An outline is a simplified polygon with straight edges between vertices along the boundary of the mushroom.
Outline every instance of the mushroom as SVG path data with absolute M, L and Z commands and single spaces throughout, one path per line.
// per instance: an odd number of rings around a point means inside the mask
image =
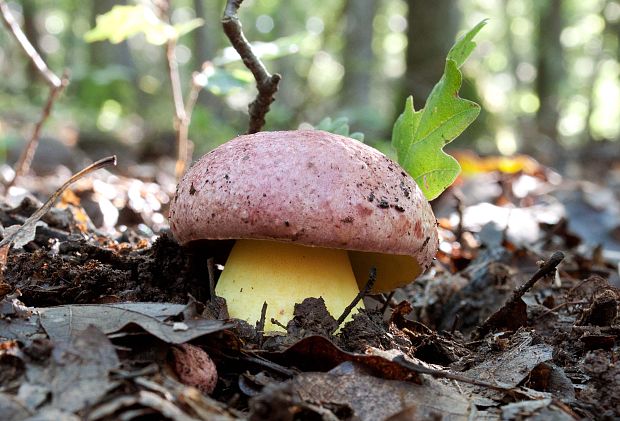
M 396 163 L 375 149 L 351 138 L 315 130 L 265 132 L 240 136 L 207 153 L 189 169 L 180 182 L 170 208 L 169 222 L 174 237 L 183 245 L 203 240 L 236 240 L 217 283 L 216 294 L 226 299 L 230 316 L 253 323 L 260 319 L 262 304 L 268 302 L 265 331 L 281 330 L 270 322 L 272 318 L 285 324 L 293 317 L 294 305 L 309 297 L 322 297 L 330 313 L 337 318 L 367 282 L 370 269 L 376 266 L 377 276 L 373 291 L 384 292 L 409 283 L 430 266 L 438 245 L 436 222 L 432 209 L 413 179 Z

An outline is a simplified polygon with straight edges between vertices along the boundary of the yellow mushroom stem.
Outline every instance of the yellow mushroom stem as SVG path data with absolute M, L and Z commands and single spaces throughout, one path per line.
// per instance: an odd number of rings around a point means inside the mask
M 330 314 L 337 319 L 357 295 L 359 290 L 346 250 L 331 249 L 262 240 L 237 240 L 229 256 L 216 288 L 217 295 L 226 298 L 229 316 L 244 320 L 253 325 L 260 319 L 263 302 L 267 301 L 267 309 L 265 321 L 265 331 L 283 331 L 280 327 L 271 323 L 272 317 L 284 325 L 293 318 L 294 303 L 300 303 L 307 297 L 322 297 Z M 352 314 L 364 306 L 361 301 Z
M 373 252 L 349 251 L 349 258 L 360 289 L 362 289 L 366 286 L 371 268 L 375 267 L 377 274 L 376 281 L 372 293 L 387 292 L 403 286 L 415 280 L 421 273 L 422 269 L 414 257 L 407 255 L 397 255 Z

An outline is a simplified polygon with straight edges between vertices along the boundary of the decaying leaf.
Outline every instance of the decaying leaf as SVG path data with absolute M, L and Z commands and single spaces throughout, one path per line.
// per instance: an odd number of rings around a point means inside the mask
M 131 303 L 129 304 L 91 305 L 71 305 L 45 308 L 39 309 L 42 324 L 49 337 L 55 340 L 65 340 L 71 336 L 72 332 L 85 329 L 89 325 L 95 326 L 107 334 L 119 331 L 125 327 L 132 324 L 137 325 L 149 333 L 167 343 L 180 344 L 204 335 L 213 333 L 233 326 L 222 320 L 192 319 L 183 321 L 184 326 L 163 320 L 171 315 L 170 309 L 179 309 L 178 305 L 151 303 Z
M 27 418 L 33 414 L 33 412 L 29 411 L 25 406 L 16 396 L 8 394 L 9 393 L 0 392 L 0 412 L 4 418 L 4 419 L 12 421 L 13 420 L 22 420 Z
M 502 408 L 502 419 L 541 419 L 552 419 L 556 421 L 570 421 L 580 419 L 571 411 L 567 411 L 565 406 L 559 404 L 551 398 L 536 400 L 526 400 L 505 405 Z
M 53 410 L 71 413 L 79 411 L 96 402 L 111 389 L 116 386 L 116 382 L 110 380 L 109 375 L 110 370 L 118 368 L 119 360 L 114 347 L 105 335 L 94 326 L 81 331 L 74 331 L 69 341 L 57 341 L 54 346 L 51 357 L 46 365 L 35 364 L 31 363 L 27 365 L 26 380 L 21 386 L 18 396 L 24 405 L 31 411 L 40 410 Z
M 385 419 L 407 408 L 413 408 L 414 419 L 432 419 L 437 416 L 443 419 L 466 419 L 476 415 L 476 409 L 467 395 L 463 394 L 455 385 L 447 381 L 426 378 L 422 384 L 418 384 L 402 381 L 381 379 L 368 374 L 367 367 L 351 362 L 346 362 L 327 373 L 302 373 L 291 380 L 278 385 L 268 386 L 263 394 L 251 401 L 252 420 L 270 420 L 270 414 L 285 414 L 295 407 L 302 408 L 309 412 L 318 412 L 315 408 L 326 408 L 339 415 L 343 415 L 345 419 L 355 419 L 372 421 Z M 321 419 L 338 419 L 325 417 Z M 315 407 L 307 406 L 312 403 Z
M 514 335 L 511 346 L 506 351 L 499 353 L 493 358 L 489 358 L 463 373 L 469 377 L 485 381 L 502 383 L 502 385 L 513 388 L 520 384 L 530 373 L 535 367 L 541 363 L 552 360 L 553 356 L 553 348 L 549 345 L 542 343 L 534 343 L 534 339 L 531 333 L 523 331 Z
M 386 379 L 405 380 L 419 383 L 421 381 L 418 375 L 397 362 L 379 356 L 349 353 L 339 348 L 326 338 L 321 336 L 310 336 L 303 339 L 281 352 L 261 353 L 266 357 L 287 366 L 293 366 L 306 371 L 327 371 L 344 362 L 354 362 L 363 366 L 376 375 Z

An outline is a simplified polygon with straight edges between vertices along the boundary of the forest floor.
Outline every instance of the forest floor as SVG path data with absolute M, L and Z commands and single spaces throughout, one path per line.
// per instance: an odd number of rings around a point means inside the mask
M 298 306 L 284 336 L 265 335 L 253 326 L 223 318 L 226 313 L 222 300 L 211 296 L 208 256 L 218 256 L 218 243 L 187 249 L 181 248 L 167 233 L 159 204 L 171 193 L 173 185 L 98 172 L 77 183 L 44 218 L 33 241 L 8 251 L 0 281 L 0 412 L 3 420 L 152 419 L 191 420 L 341 420 L 496 419 L 617 419 L 620 415 L 620 164 L 598 160 L 593 182 L 566 178 L 526 157 L 504 160 L 460 156 L 468 173 L 433 205 L 439 221 L 441 248 L 431 269 L 416 282 L 392 294 L 365 297 L 366 309 L 334 335 L 335 322 L 319 299 L 308 299 Z M 45 198 L 63 182 L 56 176 L 24 178 L 21 191 L 0 203 L 0 220 L 4 227 L 23 224 Z M 111 214 L 106 202 L 121 210 Z

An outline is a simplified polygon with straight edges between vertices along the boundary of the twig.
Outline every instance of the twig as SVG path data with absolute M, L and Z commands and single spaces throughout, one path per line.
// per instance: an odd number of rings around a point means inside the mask
M 556 268 L 564 258 L 564 252 L 556 251 L 526 283 L 514 290 L 512 296 L 495 312 L 484 321 L 476 330 L 474 334 L 474 338 L 482 338 L 495 326 L 511 314 L 511 310 L 517 307 L 519 304 L 524 305 L 521 299 L 525 293 L 531 289 L 537 281 L 554 272 Z
M 211 66 L 209 62 L 203 63 L 201 72 L 193 72 L 190 90 L 187 101 L 184 101 L 181 79 L 175 52 L 177 42 L 177 38 L 170 38 L 166 44 L 166 58 L 173 99 L 175 113 L 174 122 L 174 128 L 176 133 L 177 151 L 177 160 L 175 166 L 175 175 L 178 181 L 187 169 L 187 164 L 191 159 L 191 154 L 189 138 L 189 127 L 193 110 L 195 106 L 200 90 L 206 85 L 208 78 L 208 70 Z M 170 21 L 170 0 L 166 0 L 157 4 L 160 19 Z
M 256 326 L 256 330 L 262 338 L 265 329 L 266 315 L 267 307 L 268 305 L 266 301 L 265 301 L 262 306 L 260 319 L 257 321 Z
M 54 73 L 49 68 L 19 26 L 6 2 L 2 0 L 0 0 L 0 10 L 5 24 L 22 49 L 32 62 L 44 79 L 50 88 L 54 88 L 59 89 L 63 84 L 62 80 Z
M 271 318 L 271 323 L 284 329 L 285 330 L 287 330 L 287 326 L 286 326 L 281 322 L 274 318 Z
M 261 356 L 256 354 L 249 350 L 245 350 L 241 349 L 241 357 L 237 357 L 227 356 L 226 358 L 233 360 L 240 360 L 242 359 L 277 372 L 279 374 L 289 378 L 294 376 L 300 372 L 297 370 L 288 368 L 267 359 Z
M 216 295 L 215 290 L 215 264 L 214 259 L 215 258 L 211 257 L 207 260 L 207 268 L 209 283 L 210 300 L 211 302 L 215 302 Z
M 179 70 L 175 52 L 176 44 L 176 39 L 171 38 L 167 43 L 166 50 L 166 55 L 172 92 L 173 101 L 175 112 L 174 127 L 176 132 L 177 150 L 177 159 L 175 167 L 175 174 L 178 181 L 186 169 L 188 158 L 188 145 L 189 141 L 188 136 L 190 120 L 187 115 L 186 108 L 184 104 Z
M 269 110 L 271 104 L 274 100 L 274 96 L 277 91 L 281 76 L 278 74 L 270 74 L 260 59 L 253 53 L 252 48 L 245 36 L 242 30 L 242 26 L 237 15 L 238 10 L 244 0 L 227 0 L 223 17 L 221 21 L 226 35 L 230 41 L 233 47 L 238 53 L 242 59 L 244 64 L 252 73 L 256 81 L 258 93 L 255 99 L 248 107 L 250 119 L 249 123 L 248 134 L 259 132 L 265 124 L 265 117 Z
M 510 299 L 508 303 L 513 302 L 521 298 L 526 292 L 532 288 L 537 281 L 550 274 L 554 272 L 556 268 L 559 264 L 565 257 L 564 253 L 560 251 L 556 251 L 540 268 L 532 277 L 532 278 L 520 287 L 516 289 Z
M 394 361 L 410 370 L 420 374 L 425 374 L 430 375 L 436 378 L 442 378 L 470 384 L 476 386 L 483 387 L 503 392 L 509 392 L 513 390 L 513 388 L 473 379 L 465 376 L 427 367 L 407 361 L 401 354 L 393 359 Z
M 371 291 L 376 281 L 377 272 L 376 267 L 372 266 L 369 272 L 369 277 L 363 290 L 360 291 L 349 305 L 345 309 L 341 316 L 337 319 L 336 328 L 332 334 L 335 332 L 348 316 L 353 309 L 359 302 L 365 296 Z
M 542 313 L 537 316 L 536 319 L 537 320 L 550 314 L 555 312 L 560 309 L 567 306 L 574 305 L 584 304 L 588 304 L 588 301 L 581 300 L 579 301 L 568 301 L 560 304 L 552 308 L 547 309 Z
M 50 90 L 47 101 L 43 109 L 40 117 L 34 128 L 32 133 L 18 160 L 15 165 L 15 174 L 11 181 L 7 185 L 7 187 L 14 185 L 17 179 L 25 174 L 30 170 L 31 164 L 37 149 L 39 142 L 41 130 L 44 124 L 50 115 L 53 105 L 60 94 L 68 84 L 68 79 L 65 72 L 62 78 L 61 85 L 58 87 L 51 87 Z
M 188 162 L 190 162 L 193 150 L 192 145 L 189 140 L 189 127 L 192 118 L 192 114 L 200 92 L 207 84 L 209 71 L 213 67 L 209 61 L 203 63 L 201 72 L 194 72 L 192 76 L 192 82 L 185 106 L 184 117 L 182 120 L 177 119 L 179 126 L 177 130 L 177 161 L 175 167 L 175 173 L 178 180 L 182 176 L 187 168 Z
M 15 231 L 5 236 L 0 243 L 0 248 L 16 241 L 24 230 L 35 228 L 37 223 L 52 207 L 66 189 L 73 183 L 88 174 L 94 171 L 110 165 L 116 165 L 116 156 L 110 156 L 97 161 L 75 174 L 60 187 L 56 190 L 52 196 L 38 209 Z
M 456 200 L 456 210 L 458 217 L 458 223 L 454 231 L 455 236 L 457 242 L 462 243 L 462 240 L 464 228 L 464 199 L 462 191 L 458 188 L 455 188 L 453 191 L 455 202 Z
M 383 315 L 387 309 L 391 304 L 391 301 L 395 293 L 395 290 L 392 291 L 391 290 L 387 296 L 385 296 L 385 301 L 382 306 L 380 310 L 380 313 Z M 384 296 L 384 294 L 381 295 Z
M 7 188 L 15 184 L 17 178 L 28 172 L 38 145 L 41 130 L 43 125 L 50 115 L 55 100 L 68 84 L 68 78 L 66 70 L 62 77 L 58 77 L 55 73 L 51 71 L 45 62 L 21 29 L 5 1 L 0 0 L 0 13 L 7 28 L 35 67 L 50 89 L 47 101 L 41 114 L 40 118 L 34 128 L 31 136 L 15 166 L 15 174 L 13 178 L 7 185 Z
M 191 121 L 192 112 L 197 101 L 200 91 L 207 85 L 210 75 L 214 72 L 213 65 L 210 61 L 206 61 L 202 64 L 200 72 L 194 72 L 192 75 L 192 82 L 186 105 L 185 111 L 187 118 Z
M 460 321 L 460 315 L 458 312 L 455 316 L 450 330 L 450 334 L 453 335 Z

